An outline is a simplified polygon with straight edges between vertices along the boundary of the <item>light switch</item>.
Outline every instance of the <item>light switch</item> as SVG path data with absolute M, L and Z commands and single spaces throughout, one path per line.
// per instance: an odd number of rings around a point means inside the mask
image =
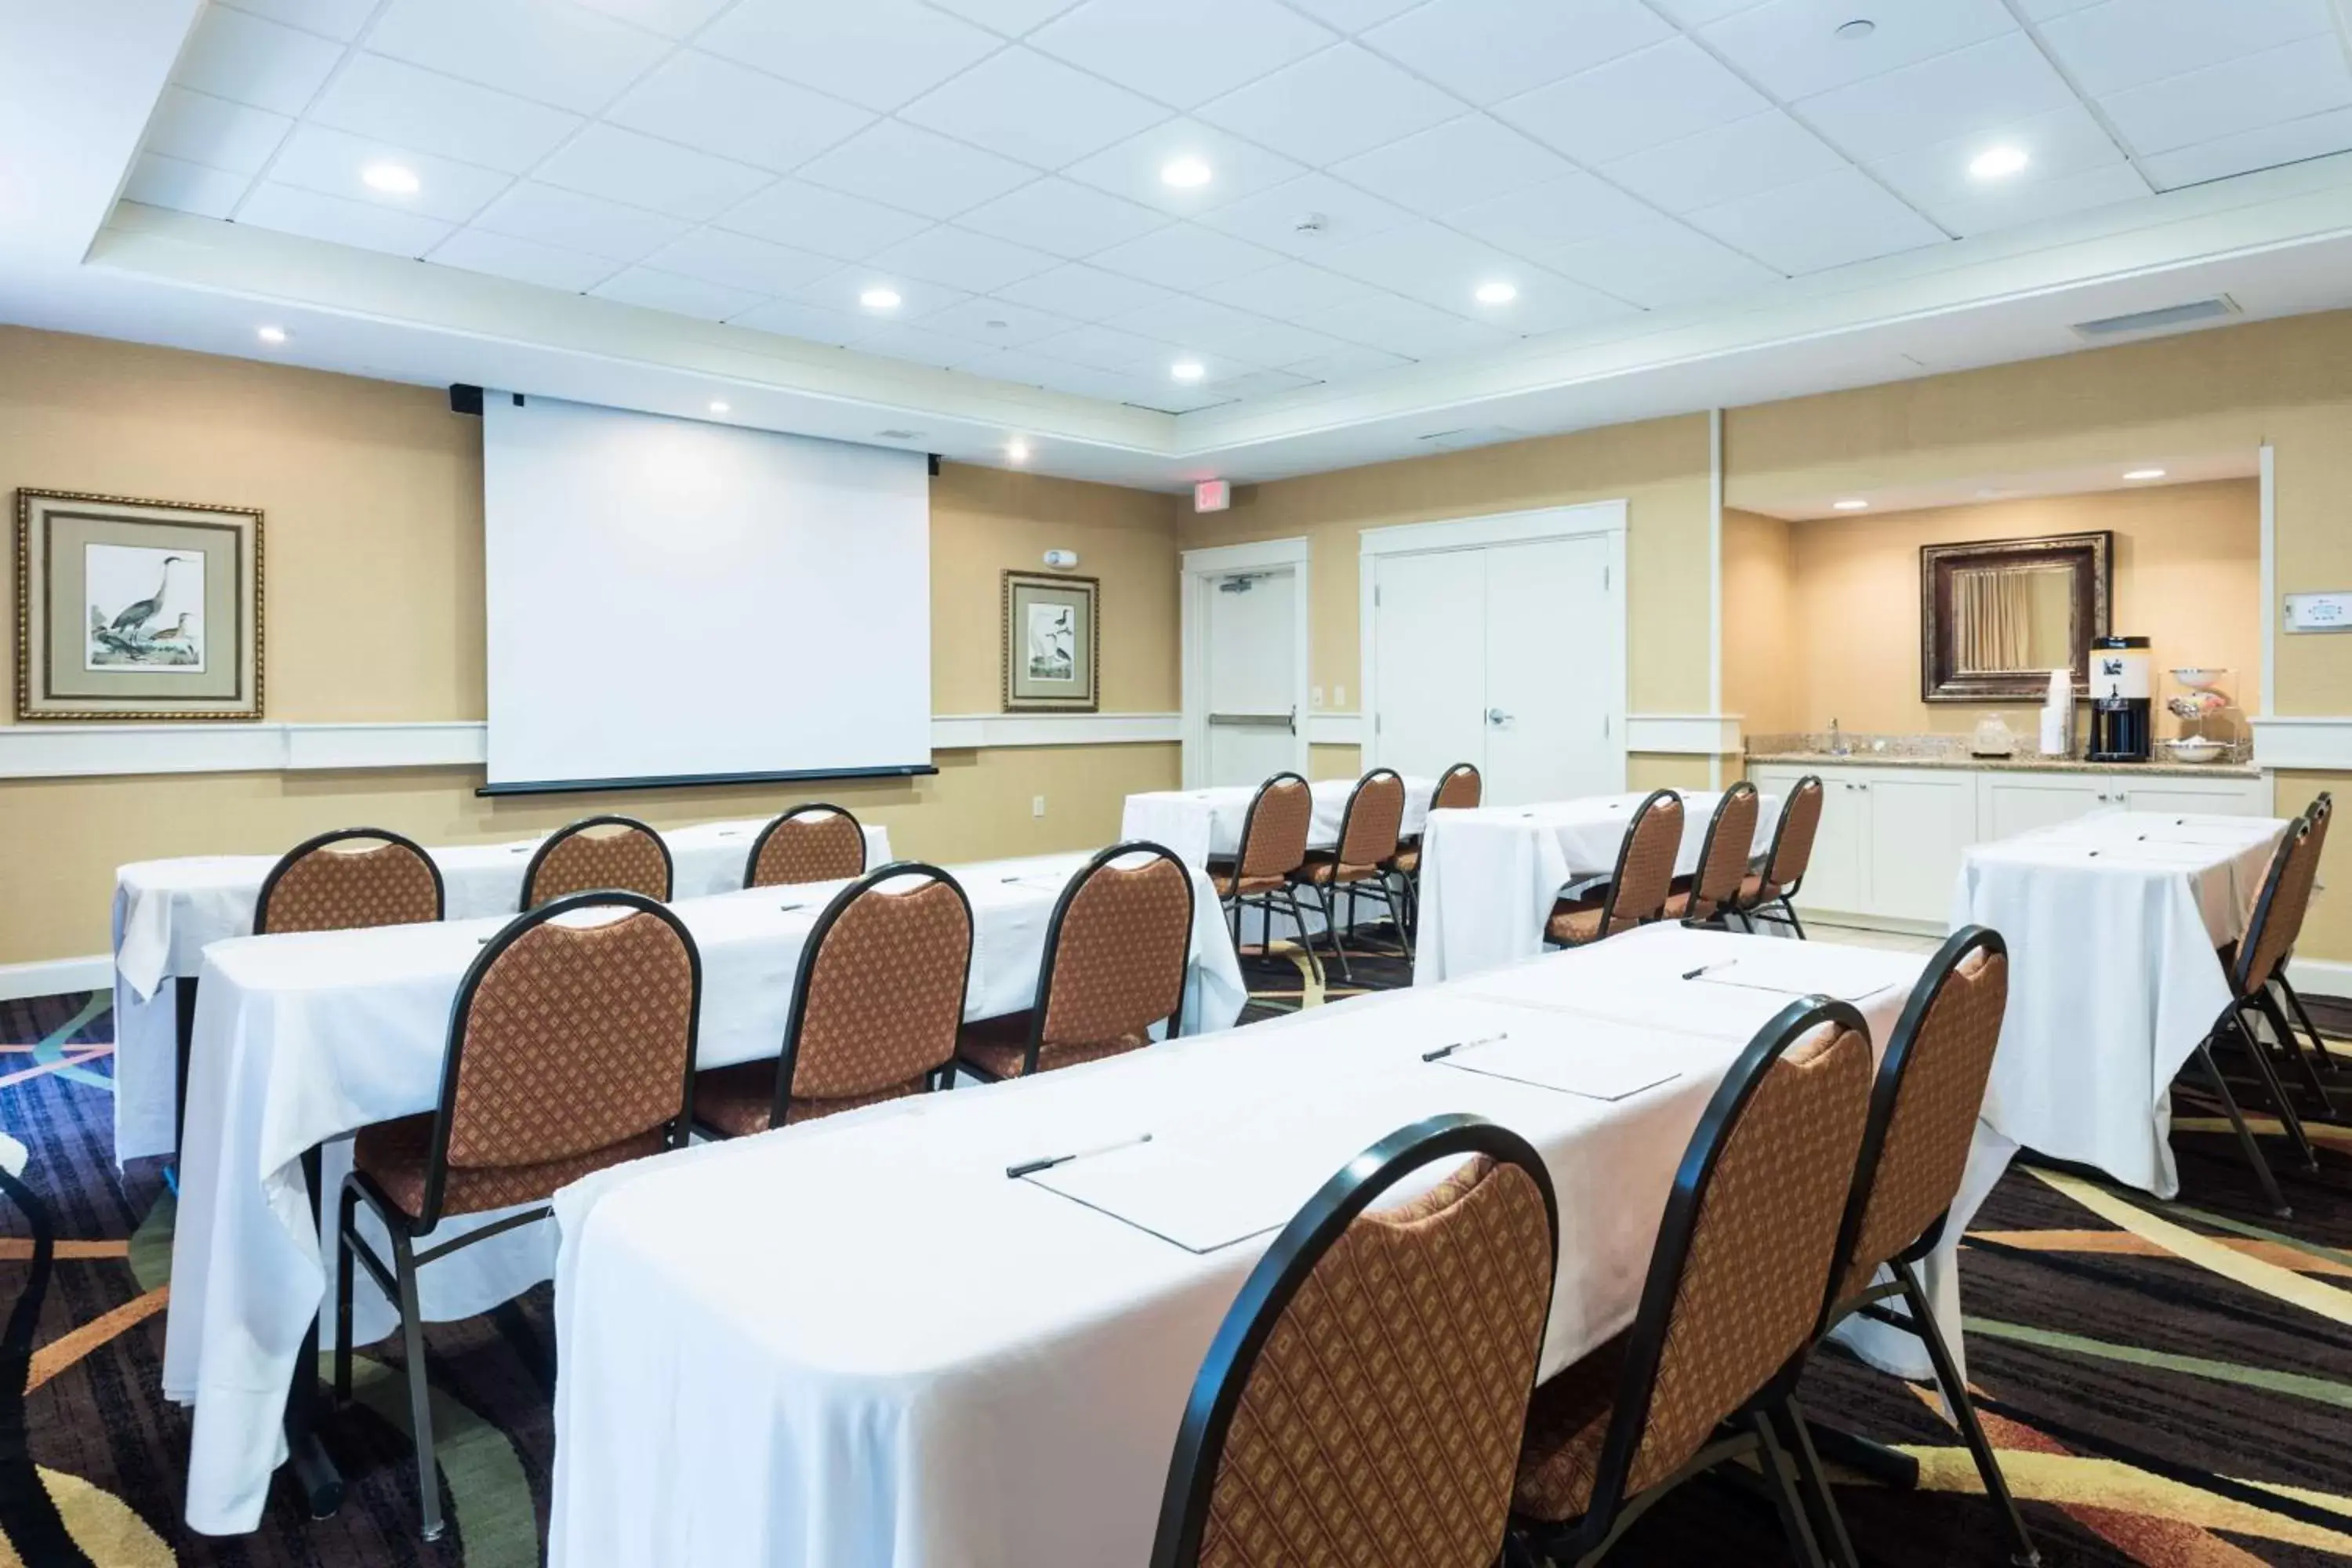
M 1346 699 L 1345 695 L 1346 691 L 1344 685 L 1335 685 L 1333 689 L 1334 693 L 1333 703 L 1336 708 L 1344 708 Z
M 1045 814 L 1045 796 L 1040 795 L 1033 797 L 1033 818 L 1042 818 Z

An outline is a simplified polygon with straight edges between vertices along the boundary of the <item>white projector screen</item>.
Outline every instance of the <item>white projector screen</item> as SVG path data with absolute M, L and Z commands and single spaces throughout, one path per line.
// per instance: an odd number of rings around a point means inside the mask
M 562 402 L 492 393 L 484 398 L 489 793 L 533 789 L 929 771 L 930 685 L 928 468 L 913 454 Z

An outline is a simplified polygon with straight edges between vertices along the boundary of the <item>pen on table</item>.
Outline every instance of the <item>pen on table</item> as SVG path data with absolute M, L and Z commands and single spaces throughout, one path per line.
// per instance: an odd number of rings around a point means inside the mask
M 779 906 L 781 910 L 787 911 L 797 910 L 807 907 L 806 901 L 786 903 Z
M 1042 1172 L 1074 1161 L 1152 1142 L 1153 1133 L 1146 1132 L 1139 1135 L 1122 1139 L 1058 1155 L 1040 1158 L 1007 1166 L 1005 1173 L 1008 1179 L 1016 1179 Z
M 1737 958 L 1702 965 L 1682 973 L 1681 979 L 1687 981 L 1699 979 L 1716 971 L 1729 968 L 1737 963 Z
M 1465 1048 L 1500 1041 L 1507 1038 L 1507 1031 L 1492 1036 L 1457 1042 L 1423 1053 L 1421 1058 L 1425 1062 L 1439 1060 Z

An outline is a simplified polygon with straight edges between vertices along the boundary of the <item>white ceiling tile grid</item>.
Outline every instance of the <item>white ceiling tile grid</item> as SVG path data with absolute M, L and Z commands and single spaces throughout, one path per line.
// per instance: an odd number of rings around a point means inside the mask
M 2332 0 L 212 0 L 188 44 L 124 189 L 127 199 L 641 307 L 1174 413 L 1268 396 L 1773 289 L 1788 279 L 2352 148 L 2352 70 Z M 1172 185 L 1162 170 L 1195 159 L 1209 179 Z M 1970 165 L 1997 148 L 2017 167 L 1988 178 Z M 1170 374 L 1187 357 L 1204 367 L 1197 383 Z

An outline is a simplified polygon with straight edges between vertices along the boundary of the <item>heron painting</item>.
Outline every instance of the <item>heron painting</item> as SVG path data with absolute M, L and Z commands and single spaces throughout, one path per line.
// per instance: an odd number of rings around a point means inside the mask
M 205 559 L 204 553 L 92 542 L 83 544 L 88 629 L 84 668 L 89 670 L 135 668 L 203 673 L 206 667 L 204 625 Z

